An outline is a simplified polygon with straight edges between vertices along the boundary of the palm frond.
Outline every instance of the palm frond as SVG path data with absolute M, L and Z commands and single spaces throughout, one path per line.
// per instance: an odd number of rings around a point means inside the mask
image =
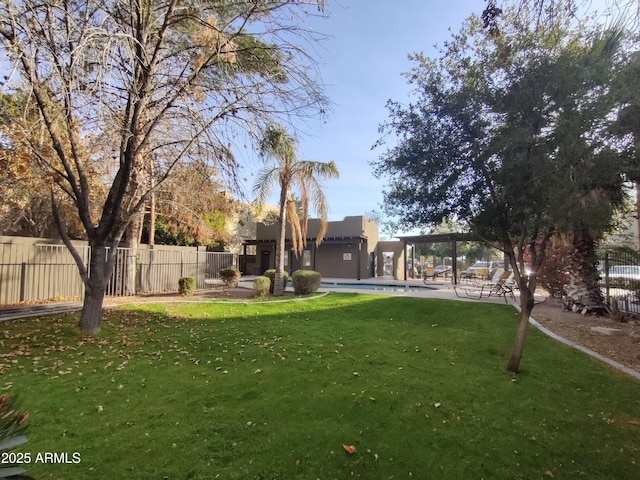
M 306 238 L 302 234 L 300 221 L 294 200 L 290 198 L 287 202 L 287 218 L 291 228 L 292 246 L 294 252 L 298 257 L 303 252 L 306 242 Z
M 303 174 L 307 178 L 314 177 L 322 180 L 339 178 L 339 172 L 334 161 L 324 162 L 305 160 L 299 160 L 295 162 L 295 169 Z
M 297 144 L 296 138 L 292 136 L 280 125 L 271 125 L 266 128 L 259 148 L 261 156 L 266 157 L 273 157 L 282 163 L 292 163 L 295 158 L 295 151 Z
M 277 167 L 267 169 L 263 169 L 259 171 L 254 182 L 252 189 L 256 197 L 256 202 L 260 205 L 264 204 L 267 199 L 275 187 L 279 185 L 280 181 L 280 169 Z

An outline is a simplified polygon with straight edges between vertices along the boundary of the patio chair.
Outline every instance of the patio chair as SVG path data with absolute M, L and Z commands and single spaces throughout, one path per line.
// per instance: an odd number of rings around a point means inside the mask
M 513 272 L 506 272 L 502 269 L 497 269 L 493 276 L 491 281 L 473 286 L 454 286 L 454 291 L 459 298 L 464 298 L 462 297 L 477 299 L 485 298 L 493 296 L 498 297 L 502 297 L 507 304 L 507 295 L 509 295 L 515 300 L 513 289 L 514 282 L 512 280 Z

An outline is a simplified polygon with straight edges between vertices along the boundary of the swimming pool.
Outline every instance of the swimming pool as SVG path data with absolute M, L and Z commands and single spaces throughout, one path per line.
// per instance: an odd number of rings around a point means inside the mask
M 410 285 L 377 283 L 347 282 L 330 282 L 322 281 L 320 287 L 322 289 L 332 290 L 347 289 L 369 290 L 382 291 L 419 291 L 436 290 L 436 288 L 424 285 Z

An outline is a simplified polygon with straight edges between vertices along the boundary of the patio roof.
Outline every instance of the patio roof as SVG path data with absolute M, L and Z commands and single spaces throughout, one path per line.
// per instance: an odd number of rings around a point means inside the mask
M 367 240 L 367 236 L 343 236 L 339 237 L 323 237 L 323 243 L 344 243 L 356 241 Z M 266 244 L 271 243 L 275 243 L 278 241 L 275 239 L 248 239 L 243 242 L 244 244 L 249 245 Z M 307 238 L 306 241 L 308 243 L 316 242 L 316 238 Z M 286 238 L 285 241 L 290 242 L 293 240 L 290 238 Z
M 426 243 L 444 243 L 462 241 L 481 241 L 481 239 L 473 234 L 457 232 L 453 232 L 451 233 L 427 234 L 422 235 L 400 236 L 395 237 L 407 244 Z

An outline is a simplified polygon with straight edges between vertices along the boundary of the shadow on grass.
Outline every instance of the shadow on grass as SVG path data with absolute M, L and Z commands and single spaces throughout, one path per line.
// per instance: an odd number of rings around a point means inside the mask
M 31 404 L 30 450 L 80 452 L 81 464 L 31 465 L 28 472 L 40 478 L 216 478 L 381 478 L 413 476 L 419 478 L 541 478 L 549 472 L 556 477 L 635 478 L 640 446 L 636 421 L 640 418 L 639 385 L 532 330 L 523 361 L 527 373 L 513 377 L 504 368 L 517 325 L 518 313 L 504 305 L 351 294 L 333 294 L 310 302 L 247 304 L 177 304 L 145 305 L 108 312 L 103 331 L 97 338 L 79 339 L 70 333 L 76 318 L 67 315 L 48 321 L 11 323 L 0 350 L 4 356 L 19 347 L 23 353 L 9 358 L 3 381 Z M 350 456 L 341 445 L 354 445 L 358 450 Z

